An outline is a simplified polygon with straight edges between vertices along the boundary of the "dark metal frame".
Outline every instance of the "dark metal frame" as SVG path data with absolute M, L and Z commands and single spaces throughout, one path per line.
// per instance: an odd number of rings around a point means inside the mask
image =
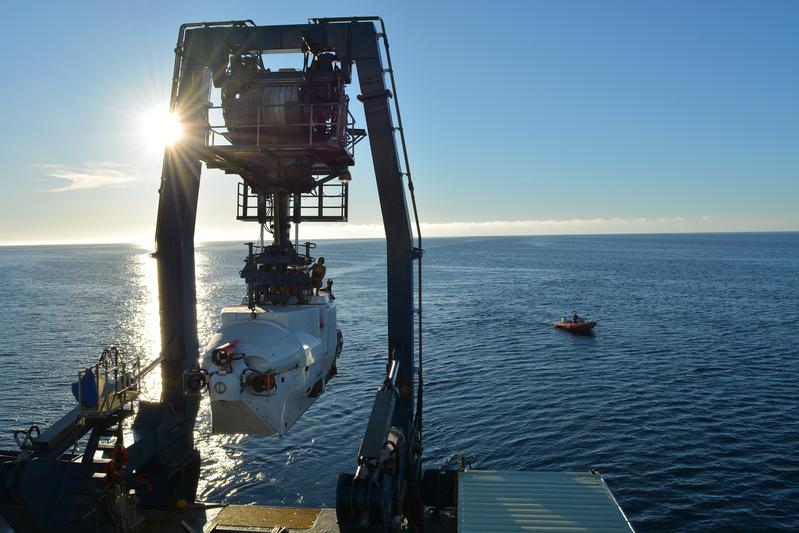
M 210 88 L 209 69 L 213 80 L 223 75 L 230 54 L 248 50 L 271 51 L 301 51 L 311 43 L 318 49 L 332 51 L 344 62 L 354 63 L 357 69 L 375 173 L 386 236 L 387 257 L 388 329 L 388 357 L 397 370 L 391 385 L 397 400 L 382 408 L 379 397 L 371 418 L 382 417 L 383 422 L 369 423 L 359 457 L 356 475 L 344 475 L 340 481 L 337 506 L 340 525 L 343 531 L 354 531 L 371 527 L 392 528 L 397 516 L 412 520 L 421 515 L 417 488 L 421 462 L 414 418 L 414 377 L 413 262 L 416 257 L 389 103 L 391 93 L 387 89 L 374 19 L 347 19 L 303 25 L 260 27 L 207 27 L 188 30 L 178 52 L 182 56 L 174 107 L 189 125 L 187 142 L 166 154 L 161 190 L 157 236 L 162 325 L 164 400 L 184 417 L 185 424 L 176 423 L 176 427 L 185 427 L 184 444 L 191 443 L 189 424 L 196 414 L 196 398 L 182 396 L 179 385 L 181 374 L 195 364 L 197 351 L 194 284 L 193 237 L 200 169 L 198 154 L 203 149 L 207 137 L 207 95 Z M 396 466 L 389 474 L 378 456 L 381 452 L 371 442 L 387 443 L 392 432 L 402 434 L 401 444 L 394 443 Z
M 290 195 L 289 211 L 292 215 L 292 222 L 347 222 L 349 202 L 348 193 L 348 182 L 331 183 L 326 179 L 316 181 L 317 185 L 311 192 L 298 194 Z M 245 181 L 238 183 L 237 200 L 237 220 L 259 222 L 258 207 L 258 195 Z M 270 211 L 271 203 L 267 207 L 267 220 L 272 220 L 273 216 Z M 294 210 L 299 205 L 299 211 Z M 330 203 L 325 201 L 331 199 Z

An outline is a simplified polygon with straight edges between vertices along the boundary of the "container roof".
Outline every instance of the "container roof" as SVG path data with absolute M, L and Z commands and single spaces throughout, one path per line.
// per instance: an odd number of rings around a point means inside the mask
M 634 530 L 602 478 L 590 473 L 516 472 L 486 471 L 470 470 L 458 474 L 458 533 L 554 532 L 561 533 L 583 532 L 602 533 L 620 532 L 629 533 Z

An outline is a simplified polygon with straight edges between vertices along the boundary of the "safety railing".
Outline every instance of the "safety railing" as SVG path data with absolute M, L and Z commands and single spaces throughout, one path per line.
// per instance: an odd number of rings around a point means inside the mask
M 346 222 L 348 218 L 348 184 L 344 182 L 326 182 L 320 184 L 309 192 L 296 195 L 289 195 L 289 213 L 295 213 L 295 203 L 299 201 L 299 214 L 301 222 Z M 237 205 L 237 220 L 248 221 L 258 221 L 258 194 L 251 189 L 247 183 L 242 181 L 238 184 Z M 273 219 L 272 203 L 267 196 L 264 200 L 264 210 L 267 221 Z
M 137 399 L 140 391 L 140 382 L 142 375 L 140 357 L 127 357 L 122 350 L 117 347 L 110 347 L 104 350 L 97 363 L 78 372 L 77 381 L 73 386 L 73 391 L 78 401 L 82 415 L 88 418 L 97 417 L 104 417 L 123 408 Z
M 280 145 L 305 146 L 310 147 L 328 144 L 332 141 L 339 144 L 353 157 L 355 144 L 363 138 L 354 127 L 355 121 L 345 101 L 307 104 L 299 103 L 261 104 L 242 104 L 222 106 L 209 106 L 207 129 L 208 135 L 207 146 L 212 147 L 224 146 L 261 147 Z

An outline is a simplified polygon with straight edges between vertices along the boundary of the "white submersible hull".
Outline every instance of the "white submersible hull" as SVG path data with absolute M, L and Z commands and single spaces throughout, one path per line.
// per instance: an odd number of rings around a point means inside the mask
M 222 312 L 222 325 L 207 345 L 202 364 L 203 369 L 208 372 L 208 385 L 212 414 L 212 433 L 217 434 L 285 434 L 315 400 L 325 389 L 327 382 L 336 374 L 336 361 L 341 349 L 341 336 L 336 327 L 336 305 L 325 296 L 313 296 L 305 304 L 284 306 L 274 305 L 258 306 L 252 311 L 245 305 L 224 308 Z

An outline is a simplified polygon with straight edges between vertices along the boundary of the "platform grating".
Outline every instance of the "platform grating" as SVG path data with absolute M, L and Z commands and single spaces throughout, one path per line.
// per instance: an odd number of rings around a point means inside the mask
M 586 473 L 510 472 L 471 470 L 458 474 L 458 533 L 509 533 L 513 532 L 568 533 L 631 533 L 633 529 L 605 483 L 600 476 Z

